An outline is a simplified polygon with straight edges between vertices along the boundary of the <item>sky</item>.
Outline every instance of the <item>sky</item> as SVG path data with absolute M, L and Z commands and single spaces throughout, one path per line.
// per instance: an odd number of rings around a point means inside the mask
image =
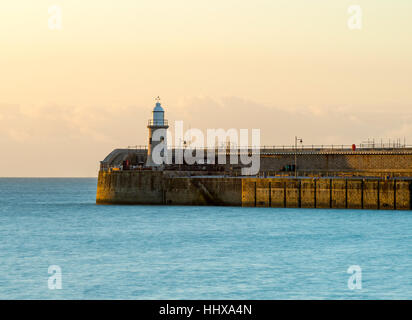
M 404 139 L 412 145 L 412 2 L 408 0 L 256 0 L 252 1 L 224 0 L 124 0 L 120 1 L 108 0 L 17 0 L 1 2 L 0 8 L 0 177 L 96 177 L 100 161 L 115 148 L 147 144 L 147 121 L 151 116 L 156 97 L 160 96 L 168 121 L 183 120 L 186 128 L 261 129 L 261 145 L 292 145 L 296 135 L 302 137 L 305 144 L 358 144 L 368 139 Z M 362 10 L 362 28 L 353 30 L 348 27 L 350 5 L 359 5 Z M 61 10 L 61 25 L 56 30 L 53 18 L 56 6 Z

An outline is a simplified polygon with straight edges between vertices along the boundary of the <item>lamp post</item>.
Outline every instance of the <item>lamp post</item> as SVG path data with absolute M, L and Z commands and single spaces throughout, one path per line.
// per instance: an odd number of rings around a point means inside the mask
M 303 139 L 296 136 L 295 137 L 295 178 L 297 178 L 297 144 L 298 142 L 302 144 L 303 143 Z

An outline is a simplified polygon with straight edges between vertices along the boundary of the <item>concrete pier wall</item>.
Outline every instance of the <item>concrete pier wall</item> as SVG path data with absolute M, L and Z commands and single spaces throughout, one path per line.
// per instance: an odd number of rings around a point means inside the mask
M 125 204 L 176 205 L 214 205 L 241 206 L 242 182 L 240 178 L 207 177 L 201 178 L 192 178 L 185 176 L 188 173 L 165 173 L 161 171 L 99 171 L 96 199 L 96 203 L 101 204 Z
M 263 207 L 308 208 L 390 209 L 411 210 L 412 181 L 407 179 L 345 178 L 264 178 L 199 176 L 189 177 L 175 172 L 171 173 L 159 171 L 99 171 L 96 202 L 100 204 L 140 204 L 163 205 L 207 205 L 230 206 Z
M 337 151 L 333 153 L 319 153 L 315 152 L 311 153 L 297 153 L 297 163 L 298 171 L 302 173 L 340 173 L 349 173 L 358 175 L 371 176 L 375 175 L 382 176 L 390 174 L 398 176 L 411 176 L 412 172 L 412 153 L 380 152 L 344 152 L 340 153 Z M 261 155 L 260 169 L 263 173 L 272 171 L 279 172 L 287 165 L 295 164 L 295 157 L 293 153 L 291 154 L 267 155 Z
M 241 206 L 241 192 L 242 188 L 241 179 L 225 178 L 201 178 L 179 177 L 177 178 L 166 178 L 165 191 L 165 204 L 170 205 L 208 205 L 231 206 Z
M 388 209 L 411 210 L 412 185 L 410 180 L 348 179 L 337 178 L 323 179 L 321 178 L 311 179 L 247 178 L 242 178 L 242 206 L 307 208 L 372 209 Z M 271 197 L 267 196 L 271 193 Z
M 162 172 L 151 171 L 150 173 L 146 172 L 128 171 L 115 171 L 111 172 L 103 171 L 99 171 L 96 199 L 96 203 L 103 204 L 150 204 L 154 205 L 159 204 L 163 204 L 163 185 L 164 181 Z

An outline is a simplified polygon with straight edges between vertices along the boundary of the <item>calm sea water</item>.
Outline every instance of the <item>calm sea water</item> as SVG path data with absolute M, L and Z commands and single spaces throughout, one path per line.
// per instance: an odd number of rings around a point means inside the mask
M 412 299 L 412 211 L 325 210 L 252 208 L 133 206 L 95 206 L 96 179 L 5 179 L 0 179 L 0 299 L 294 299 L 382 299 Z M 352 265 L 359 265 L 362 270 L 362 290 L 349 290 L 347 268 Z M 62 290 L 48 289 L 48 268 L 51 264 L 60 266 L 62 273 Z

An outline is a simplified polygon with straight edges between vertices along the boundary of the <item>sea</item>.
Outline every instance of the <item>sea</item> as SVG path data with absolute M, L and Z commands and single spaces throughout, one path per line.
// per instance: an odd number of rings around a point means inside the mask
M 155 206 L 95 205 L 97 179 L 93 178 L 0 178 L 0 299 L 264 299 L 412 299 L 412 211 L 298 209 L 180 206 Z

